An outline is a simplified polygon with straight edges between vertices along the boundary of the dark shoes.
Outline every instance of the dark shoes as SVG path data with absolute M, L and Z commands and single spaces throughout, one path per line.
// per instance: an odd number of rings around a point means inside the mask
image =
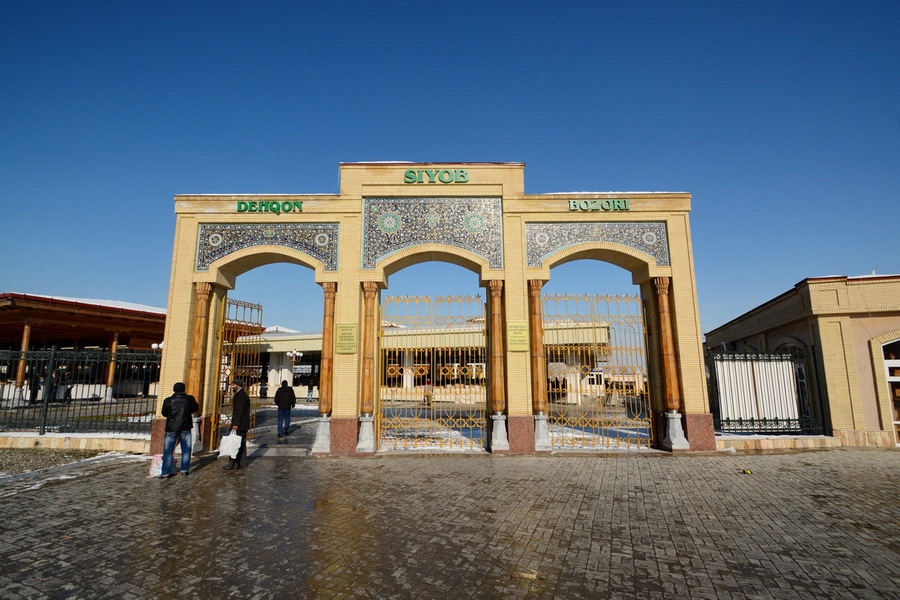
M 237 462 L 233 461 L 223 467 L 224 470 L 239 470 L 240 466 Z

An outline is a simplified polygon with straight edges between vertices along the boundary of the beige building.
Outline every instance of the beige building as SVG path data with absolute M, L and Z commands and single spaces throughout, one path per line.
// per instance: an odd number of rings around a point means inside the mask
M 900 422 L 900 276 L 872 276 L 859 277 L 823 277 L 806 279 L 796 284 L 794 288 L 706 334 L 706 347 L 737 352 L 768 352 L 789 349 L 814 350 L 827 425 L 833 435 L 842 438 L 844 445 L 867 446 L 893 446 L 899 442 Z
M 691 196 L 687 193 L 590 193 L 526 194 L 522 163 L 342 163 L 337 194 L 285 195 L 176 195 L 176 226 L 161 382 L 165 389 L 181 379 L 202 402 L 206 445 L 213 443 L 220 419 L 219 383 L 229 376 L 222 364 L 224 305 L 237 276 L 260 265 L 284 261 L 315 272 L 324 308 L 319 387 L 319 431 L 314 453 L 365 454 L 392 448 L 419 447 L 417 439 L 446 448 L 525 454 L 568 447 L 654 447 L 678 450 L 710 450 L 715 444 L 706 390 L 689 222 Z M 445 261 L 470 269 L 486 291 L 480 298 L 390 298 L 390 275 L 408 266 L 427 261 Z M 629 271 L 640 295 L 626 298 L 605 297 L 597 282 L 586 281 L 582 298 L 550 297 L 540 292 L 557 265 L 580 259 L 606 261 Z M 582 338 L 576 341 L 552 338 L 566 323 L 579 323 Z M 398 346 L 391 328 L 426 336 Z M 421 397 L 396 390 L 422 388 Z M 156 444 L 161 438 L 161 419 L 154 428 Z

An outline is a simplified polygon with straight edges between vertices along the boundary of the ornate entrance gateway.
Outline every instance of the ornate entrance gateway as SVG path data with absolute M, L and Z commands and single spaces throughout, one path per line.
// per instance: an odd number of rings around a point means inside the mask
M 483 300 L 475 296 L 410 297 L 385 297 L 382 307 L 380 346 L 380 376 L 377 419 L 379 450 L 414 449 L 459 450 L 482 450 L 485 446 L 487 387 L 485 314 Z
M 322 371 L 314 454 L 355 455 L 405 448 L 465 449 L 527 454 L 562 448 L 654 447 L 674 450 L 714 450 L 715 440 L 707 394 L 690 236 L 691 194 L 682 192 L 579 192 L 527 194 L 523 163 L 343 163 L 337 193 L 315 194 L 176 195 L 176 228 L 161 380 L 163 390 L 182 380 L 203 405 L 204 431 L 219 426 L 219 413 L 226 411 L 218 348 L 237 342 L 217 331 L 228 294 L 244 272 L 272 263 L 290 263 L 313 271 L 325 294 L 296 299 L 298 312 L 323 301 L 321 348 Z M 584 259 L 608 262 L 628 271 L 642 299 L 541 300 L 541 290 L 557 265 Z M 449 262 L 472 272 L 489 295 L 487 316 L 481 299 L 451 298 L 378 300 L 393 274 L 409 266 L 431 261 Z M 159 401 L 153 427 L 152 450 L 160 453 L 165 429 Z
M 547 370 L 547 400 L 550 437 L 553 448 L 649 448 L 652 440 L 645 329 L 641 299 L 637 296 L 561 295 L 544 295 L 543 300 L 543 339 Z

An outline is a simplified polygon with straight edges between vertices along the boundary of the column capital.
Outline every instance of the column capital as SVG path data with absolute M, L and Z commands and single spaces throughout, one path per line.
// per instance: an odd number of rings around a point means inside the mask
M 542 287 L 545 281 L 537 279 L 528 280 L 529 293 L 531 297 L 540 297 L 542 291 Z
M 668 291 L 670 283 L 670 277 L 656 277 L 652 279 L 659 295 L 668 294 Z

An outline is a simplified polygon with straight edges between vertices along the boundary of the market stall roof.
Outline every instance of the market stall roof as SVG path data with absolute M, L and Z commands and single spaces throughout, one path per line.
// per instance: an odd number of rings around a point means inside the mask
M 165 309 L 114 300 L 85 299 L 17 293 L 1 293 L 0 298 L 0 348 L 20 349 L 25 324 L 30 324 L 30 348 L 49 347 L 55 345 L 59 347 L 109 347 L 115 332 L 119 333 L 119 345 L 131 348 L 150 348 L 152 344 L 162 342 L 164 333 L 166 313 Z

